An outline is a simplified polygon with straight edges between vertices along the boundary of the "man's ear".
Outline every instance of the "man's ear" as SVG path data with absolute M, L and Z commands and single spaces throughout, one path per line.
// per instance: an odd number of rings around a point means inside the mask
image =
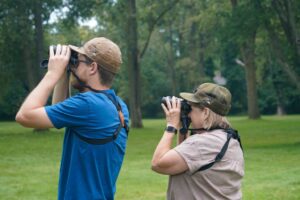
M 97 73 L 98 69 L 98 66 L 96 62 L 94 62 L 90 64 L 90 75 L 95 75 L 93 74 Z

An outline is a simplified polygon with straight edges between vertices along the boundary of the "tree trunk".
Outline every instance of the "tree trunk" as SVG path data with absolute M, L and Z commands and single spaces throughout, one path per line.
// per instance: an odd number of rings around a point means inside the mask
M 137 21 L 136 4 L 135 0 L 127 0 L 127 11 L 128 15 L 127 24 L 127 56 L 128 60 L 129 94 L 129 99 L 131 119 L 131 126 L 134 127 L 139 128 L 143 127 L 142 121 L 141 104 L 141 90 L 140 61 L 145 53 L 148 47 L 149 41 L 150 43 L 151 36 L 157 23 L 162 19 L 164 15 L 174 7 L 179 0 L 176 0 L 168 5 L 149 26 L 149 33 L 143 48 L 141 52 L 138 51 L 138 38 Z
M 40 63 L 43 57 L 43 49 L 44 45 L 43 32 L 43 28 L 42 12 L 42 2 L 40 1 L 36 1 L 36 4 L 35 2 L 33 10 L 34 14 L 35 32 L 35 33 L 36 55 L 33 70 L 38 72 L 35 74 L 37 75 L 37 79 L 40 79 L 41 74 L 41 70 L 39 66 Z M 35 128 L 34 131 L 36 132 L 47 131 L 50 129 L 41 129 Z
M 274 55 L 276 58 L 276 55 L 271 51 L 269 51 L 268 56 L 268 61 L 270 68 L 270 73 L 272 80 L 273 87 L 276 95 L 277 110 L 276 113 L 277 115 L 281 116 L 286 114 L 285 107 L 283 99 L 284 96 L 282 92 L 282 89 L 284 85 L 281 80 L 281 74 L 282 70 L 276 70 L 277 66 L 276 60 L 275 62 L 273 61 Z M 269 47 L 271 48 L 274 46 L 272 45 Z M 276 65 L 274 66 L 274 62 Z M 272 44 L 272 41 L 271 42 Z M 275 67 L 276 66 L 276 69 Z
M 23 55 L 25 68 L 26 70 L 26 74 L 27 84 L 29 91 L 32 91 L 35 87 L 37 83 L 37 76 L 36 69 L 33 67 L 35 66 L 33 63 L 34 57 L 31 53 L 30 48 L 31 50 L 31 46 L 28 42 L 24 42 Z
M 255 55 L 255 44 L 256 32 L 258 27 L 256 26 L 257 27 L 252 27 L 252 30 L 248 30 L 249 35 L 248 36 L 247 40 L 242 44 L 241 49 L 241 53 L 244 61 L 246 74 L 247 96 L 248 117 L 251 119 L 256 119 L 260 118 L 260 114 L 258 106 L 257 88 L 256 83 L 256 76 Z M 238 4 L 238 0 L 231 0 L 232 12 L 234 13 L 237 8 Z
M 235 8 L 237 5 L 237 0 L 230 0 L 231 2 L 232 8 Z
M 279 89 L 276 85 L 273 87 L 277 87 L 275 88 L 277 103 L 277 110 L 276 114 L 280 116 L 285 115 L 286 113 L 283 101 L 282 100 L 283 96 L 280 87 Z
M 199 43 L 199 59 L 200 57 L 199 62 L 199 77 L 202 82 L 206 81 L 204 80 L 206 76 L 205 72 L 204 68 L 205 70 L 205 49 L 206 47 L 205 34 L 201 32 L 199 34 L 199 39 L 198 37 Z
M 286 114 L 285 110 L 283 106 L 278 103 L 280 102 L 277 102 L 277 109 L 276 113 L 278 116 L 282 116 Z
M 42 12 L 41 14 L 42 8 L 42 3 L 41 1 L 37 1 L 34 6 L 34 14 L 35 32 L 36 51 L 36 65 L 37 69 L 39 69 L 39 65 L 42 59 L 43 59 L 44 43 L 43 31 L 43 27 Z M 41 75 L 41 70 L 39 70 L 39 75 Z
M 291 66 L 285 61 L 286 59 L 284 55 L 283 54 L 282 49 L 279 43 L 279 38 L 276 34 L 270 23 L 269 19 L 265 18 L 264 19 L 264 24 L 268 34 L 270 41 L 271 48 L 270 49 L 273 53 L 275 55 L 275 59 L 280 65 L 284 71 L 288 76 L 291 83 L 295 84 L 296 88 L 297 86 L 298 91 L 300 91 L 300 78 L 296 71 L 294 70 L 292 66 Z M 263 8 L 260 5 L 260 9 L 263 13 L 264 12 Z M 297 66 L 297 61 L 295 63 Z
M 258 106 L 257 90 L 256 81 L 256 76 L 255 55 L 255 45 L 256 31 L 253 31 L 248 40 L 243 45 L 241 50 L 243 57 L 245 65 L 246 74 L 247 92 L 248 117 L 251 119 L 256 119 L 260 118 L 260 114 Z
M 175 63 L 175 55 L 174 57 L 175 52 L 172 37 L 173 39 L 173 33 L 172 24 L 170 21 L 169 23 L 168 29 L 169 33 L 169 41 L 170 49 L 168 53 L 167 51 L 168 57 L 168 63 L 169 67 L 170 75 L 172 86 L 171 85 L 172 95 L 175 96 L 177 95 L 177 83 L 176 78 Z
M 29 35 L 28 36 L 24 36 L 24 41 L 22 47 L 22 51 L 24 63 L 24 66 L 26 70 L 26 77 L 28 90 L 31 91 L 34 89 L 38 81 L 38 70 L 36 66 L 35 65 L 35 60 L 34 49 L 32 48 L 33 42 Z M 21 28 L 23 32 L 30 33 L 30 24 L 31 24 L 27 16 L 24 16 L 23 21 L 24 19 L 24 23 L 22 27 L 19 28 Z
M 204 65 L 204 52 L 205 44 L 204 35 L 201 31 L 199 34 L 198 27 L 198 26 L 196 22 L 193 22 L 190 29 L 189 42 L 189 46 L 191 51 L 189 53 L 193 62 L 195 62 L 195 69 L 197 73 L 194 74 L 197 78 L 196 77 L 191 84 L 196 86 L 198 84 L 200 79 L 200 83 L 205 82 Z
M 287 39 L 290 44 L 295 50 L 295 54 L 297 55 L 298 63 L 300 62 L 300 46 L 296 44 L 298 39 L 299 39 L 294 12 L 293 7 L 290 0 L 272 0 L 272 4 L 280 20 L 283 29 Z
M 128 0 L 127 5 L 128 12 L 127 35 L 127 52 L 128 64 L 129 90 L 129 104 L 131 119 L 131 127 L 138 128 L 143 127 L 142 121 L 141 104 L 141 98 L 140 100 L 141 92 L 140 69 L 138 57 L 139 56 L 138 51 L 138 37 L 137 28 L 136 9 L 136 5 L 135 0 Z

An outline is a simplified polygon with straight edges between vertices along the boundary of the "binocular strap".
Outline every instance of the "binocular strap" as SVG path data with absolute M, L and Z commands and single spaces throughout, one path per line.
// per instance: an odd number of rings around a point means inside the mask
M 121 105 L 117 102 L 108 94 L 100 90 L 97 90 L 93 88 L 88 85 L 85 85 L 79 78 L 73 70 L 70 70 L 71 72 L 81 85 L 82 86 L 87 88 L 94 92 L 103 94 L 113 103 L 116 108 L 117 109 L 120 121 L 120 123 L 118 127 L 114 133 L 112 137 L 105 138 L 101 139 L 88 138 L 81 135 L 75 130 L 73 130 L 78 138 L 90 144 L 96 145 L 100 145 L 105 144 L 114 140 L 118 137 L 118 135 L 122 128 L 125 128 L 127 136 L 129 132 L 129 128 L 127 125 L 124 120 L 124 117 L 122 112 Z
M 242 150 L 243 152 L 243 149 L 239 135 L 237 131 L 232 129 L 223 129 L 227 134 L 227 139 L 225 143 L 221 149 L 221 150 L 217 155 L 213 161 L 201 167 L 196 171 L 192 174 L 194 174 L 200 171 L 203 171 L 210 168 L 216 163 L 220 161 L 224 156 L 228 148 L 231 138 L 238 140 L 239 143 Z

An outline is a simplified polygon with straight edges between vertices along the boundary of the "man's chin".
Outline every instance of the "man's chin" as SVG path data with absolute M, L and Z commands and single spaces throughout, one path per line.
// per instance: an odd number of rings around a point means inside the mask
M 70 81 L 72 88 L 73 88 L 79 91 L 79 92 L 83 92 L 85 89 L 78 81 L 73 75 L 72 73 L 70 77 Z
M 79 92 L 83 92 L 85 88 L 77 82 L 73 83 L 73 81 L 71 84 L 73 88 L 79 91 Z

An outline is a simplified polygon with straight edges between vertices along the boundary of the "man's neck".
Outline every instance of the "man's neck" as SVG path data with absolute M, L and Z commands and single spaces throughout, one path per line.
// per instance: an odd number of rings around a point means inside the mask
M 101 91 L 102 90 L 109 90 L 110 88 L 110 87 L 103 85 L 99 83 L 93 83 L 95 84 L 91 83 L 87 83 L 87 85 L 91 87 L 92 89 Z M 88 88 L 83 88 L 83 91 L 79 91 L 82 92 L 92 91 Z

